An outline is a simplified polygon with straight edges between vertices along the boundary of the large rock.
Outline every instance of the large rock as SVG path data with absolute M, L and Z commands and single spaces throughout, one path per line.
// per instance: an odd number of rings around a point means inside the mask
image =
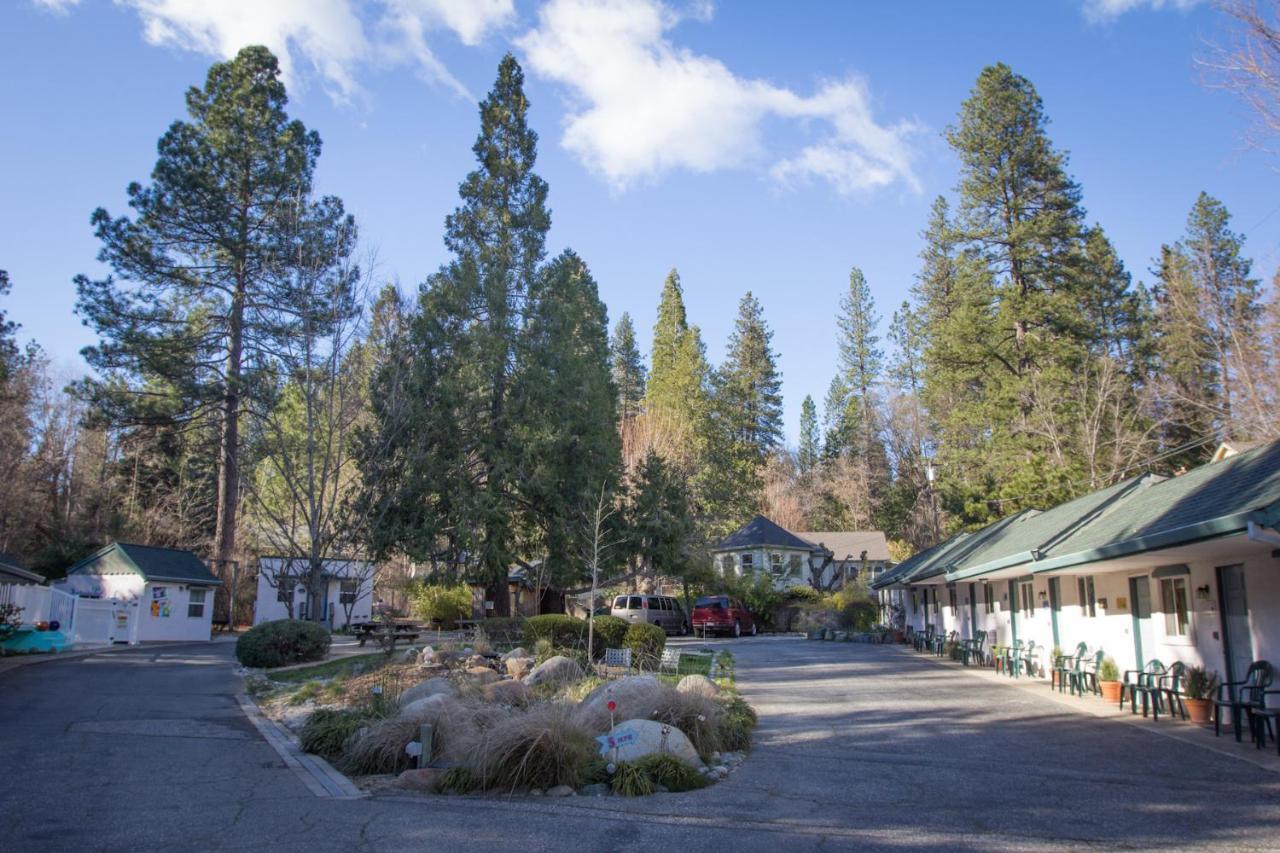
M 517 647 L 507 652 L 502 654 L 500 659 L 506 661 L 512 658 L 524 658 L 531 657 L 530 653 L 522 647 Z
M 657 678 L 651 675 L 636 675 L 605 683 L 592 690 L 580 703 L 581 713 L 596 720 L 603 726 L 608 726 L 610 721 L 607 704 L 611 699 L 617 704 L 612 719 L 621 720 L 636 718 L 646 718 L 652 715 L 663 688 Z
M 564 656 L 556 655 L 539 664 L 525 677 L 524 682 L 530 686 L 536 686 L 544 684 L 560 685 L 574 683 L 582 679 L 584 675 L 582 668 L 577 662 Z
M 434 791 L 436 783 L 445 771 L 439 768 L 429 768 L 410 769 L 402 772 L 396 779 L 396 785 L 401 788 L 422 791 Z
M 475 667 L 485 667 L 489 665 L 488 659 L 482 655 L 476 654 L 471 654 L 466 661 L 466 665 L 468 668 Z
M 418 700 L 439 694 L 453 696 L 457 693 L 455 686 L 445 678 L 439 677 L 432 677 L 424 680 L 408 688 L 402 692 L 399 698 L 399 704 L 403 707 Z
M 695 748 L 686 736 L 678 729 L 654 720 L 642 719 L 632 719 L 618 724 L 606 734 L 597 738 L 600 748 L 600 754 L 609 761 L 634 761 L 647 755 L 666 752 L 686 761 L 700 769 L 703 764 Z
M 466 673 L 469 679 L 478 684 L 485 685 L 498 681 L 502 677 L 494 670 L 485 666 L 473 666 L 466 669 Z
M 521 679 L 533 669 L 536 664 L 534 657 L 515 657 L 509 658 L 504 661 L 504 667 L 507 674 L 513 678 L 517 679 Z
M 488 684 L 483 688 L 483 698 L 487 701 L 500 704 L 524 706 L 528 702 L 530 695 L 530 689 L 524 683 L 514 680 L 504 680 Z
M 398 715 L 402 718 L 435 718 L 450 711 L 455 701 L 454 694 L 438 693 L 418 699 L 402 705 Z
M 690 674 L 680 680 L 676 688 L 679 692 L 695 694 L 711 698 L 718 696 L 721 691 L 717 684 L 707 676 L 699 674 Z

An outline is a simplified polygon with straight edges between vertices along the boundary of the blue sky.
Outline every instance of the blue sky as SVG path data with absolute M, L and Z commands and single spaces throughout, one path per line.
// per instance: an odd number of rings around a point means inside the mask
M 1203 189 L 1224 200 L 1266 280 L 1280 261 L 1280 202 L 1275 191 L 1275 160 L 1243 144 L 1250 116 L 1229 94 L 1205 86 L 1194 60 L 1223 37 L 1224 23 L 1210 6 L 1190 0 L 1061 0 L 1029 3 L 668 2 L 637 0 L 590 7 L 582 0 L 385 0 L 364 5 L 351 0 L 80 0 L 19 0 L 0 10 L 0 263 L 15 284 L 6 308 L 70 376 L 84 371 L 77 350 L 94 339 L 73 314 L 75 273 L 101 274 L 88 218 L 96 205 L 124 213 L 125 186 L 150 174 L 157 138 L 183 111 L 183 91 L 202 80 L 210 61 L 252 41 L 287 50 L 292 112 L 323 136 L 319 188 L 343 197 L 376 256 L 378 280 L 396 280 L 407 294 L 445 259 L 441 236 L 478 127 L 474 100 L 486 92 L 501 54 L 512 49 L 526 69 L 532 123 L 541 135 L 539 170 L 551 185 L 551 252 L 571 246 L 588 262 L 614 319 L 627 310 L 647 342 L 664 274 L 679 268 L 691 320 L 701 327 L 712 361 L 720 361 L 740 297 L 750 289 L 766 309 L 783 375 L 788 435 L 794 440 L 803 395 L 821 401 L 835 365 L 835 313 L 852 265 L 863 268 L 885 319 L 908 294 L 930 201 L 956 184 L 956 163 L 940 137 L 984 65 L 1003 60 L 1034 83 L 1044 100 L 1055 145 L 1068 151 L 1090 218 L 1105 227 L 1135 278 L 1144 280 L 1161 243 L 1178 239 L 1194 197 Z

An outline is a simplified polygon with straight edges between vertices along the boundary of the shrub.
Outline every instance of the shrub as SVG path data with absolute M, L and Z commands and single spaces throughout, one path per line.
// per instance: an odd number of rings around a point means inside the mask
M 524 635 L 524 619 L 520 617 L 492 617 L 484 620 L 481 624 L 482 629 L 495 645 L 504 646 L 513 646 L 521 641 Z
M 585 646 L 586 621 L 565 614 L 544 614 L 525 619 L 525 637 L 534 641 L 545 639 L 558 647 L 568 647 Z
M 346 744 L 355 733 L 369 722 L 369 717 L 359 712 L 344 710 L 320 709 L 308 717 L 299 734 L 300 747 L 306 752 L 316 754 L 328 759 L 336 759 L 342 756 Z
M 436 783 L 435 790 L 439 793 L 467 794 L 479 790 L 481 786 L 481 780 L 469 768 L 462 766 L 456 766 L 446 770 Z
M 548 639 L 543 638 L 535 641 L 532 651 L 536 662 L 538 665 L 556 654 L 556 650 L 554 644 Z
M 654 793 L 653 781 L 643 768 L 634 763 L 622 762 L 616 765 L 614 774 L 611 780 L 611 789 L 616 794 L 624 796 L 646 796 Z
M 623 646 L 632 650 L 633 664 L 642 669 L 656 669 L 666 642 L 665 632 L 659 626 L 648 624 L 631 624 L 624 635 Z
M 470 618 L 472 614 L 472 592 L 466 584 L 444 585 L 426 583 L 419 586 L 413 591 L 411 598 L 411 609 L 415 617 L 424 621 L 437 621 L 450 627 L 458 620 Z
M 747 751 L 750 747 L 752 730 L 757 722 L 756 712 L 741 697 L 733 697 L 725 704 L 725 712 L 719 732 L 722 749 L 730 751 Z
M 625 619 L 608 615 L 602 615 L 593 617 L 595 639 L 593 652 L 597 658 L 603 658 L 605 648 L 622 648 L 625 637 L 630 624 Z
M 562 784 L 577 788 L 582 785 L 598 752 L 594 738 L 572 720 L 571 706 L 560 703 L 547 703 L 523 713 L 516 714 L 494 725 L 477 744 L 472 761 L 485 787 L 512 790 L 528 788 L 547 788 Z
M 694 790 L 706 787 L 709 783 L 706 777 L 691 764 L 673 755 L 664 753 L 655 753 L 641 757 L 632 764 L 642 770 L 654 783 L 664 786 L 669 792 L 680 792 Z
M 840 609 L 838 616 L 839 625 L 844 629 L 861 632 L 869 631 L 876 624 L 878 617 L 878 607 L 873 601 L 851 601 Z
M 236 642 L 236 658 L 244 667 L 269 668 L 323 659 L 329 650 L 331 638 L 325 626 L 313 622 L 287 619 L 262 623 L 241 636 Z

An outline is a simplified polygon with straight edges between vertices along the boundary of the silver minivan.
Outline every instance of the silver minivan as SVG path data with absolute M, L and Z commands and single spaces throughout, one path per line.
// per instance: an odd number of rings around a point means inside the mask
M 689 620 L 680 602 L 675 598 L 670 596 L 633 594 L 614 597 L 610 615 L 622 618 L 633 623 L 646 623 L 660 626 L 668 633 L 686 635 L 689 631 Z

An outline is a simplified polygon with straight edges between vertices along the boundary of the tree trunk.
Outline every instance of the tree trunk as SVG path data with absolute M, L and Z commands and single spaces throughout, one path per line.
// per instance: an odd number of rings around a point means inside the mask
M 215 530 L 214 557 L 221 565 L 235 558 L 239 488 L 238 452 L 239 390 L 243 349 L 243 319 L 245 295 L 245 286 L 242 279 L 233 297 L 229 320 L 228 344 L 218 478 L 217 513 Z

